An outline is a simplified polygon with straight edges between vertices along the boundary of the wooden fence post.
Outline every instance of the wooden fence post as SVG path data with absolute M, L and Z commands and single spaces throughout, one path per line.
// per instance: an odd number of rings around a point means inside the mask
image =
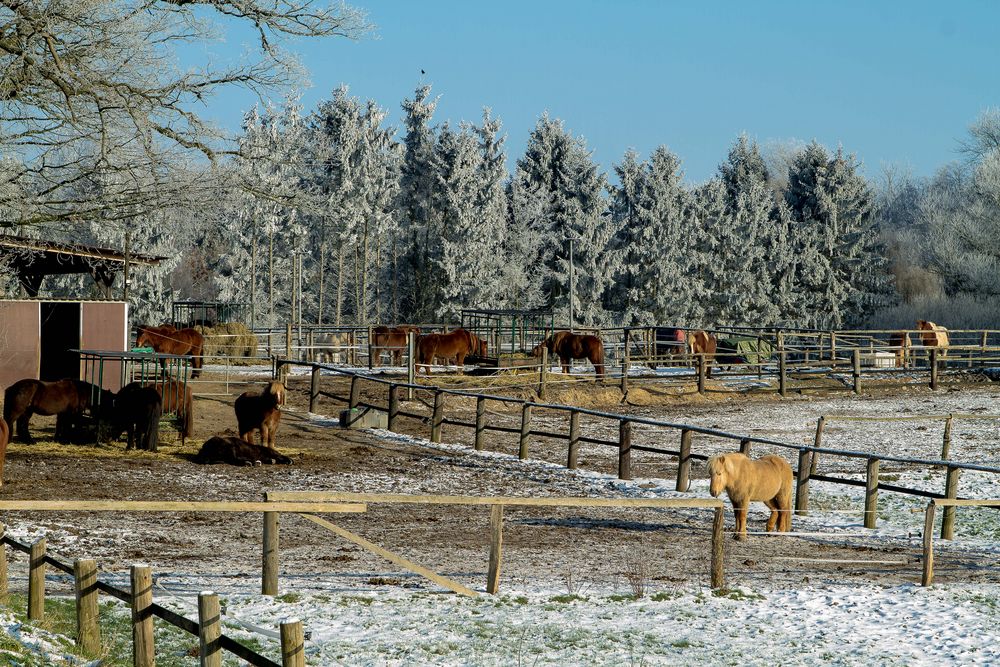
M 219 644 L 219 639 L 221 635 L 221 609 L 218 596 L 213 591 L 204 591 L 198 595 L 199 637 L 200 661 L 201 667 L 222 667 L 222 650 Z
M 411 385 L 415 384 L 416 376 L 415 369 L 416 335 L 411 331 L 407 333 L 407 383 Z M 414 398 L 414 391 L 412 386 L 407 388 L 407 400 L 411 402 Z
M 526 401 L 522 406 L 522 412 L 519 439 L 519 451 L 518 455 L 520 460 L 527 459 L 529 455 L 528 446 L 528 441 L 531 424 L 532 404 Z
M 930 350 L 930 387 L 933 391 L 938 389 L 938 363 L 937 359 L 938 355 L 938 351 L 935 347 Z
M 814 438 L 814 447 L 819 448 L 822 446 L 822 439 L 826 421 L 824 414 L 818 418 L 816 430 Z
M 943 460 L 948 460 L 949 458 L 952 435 L 953 415 L 949 414 L 945 420 L 941 458 Z
M 155 663 L 154 634 L 152 607 L 153 602 L 152 583 L 152 575 L 150 566 L 143 564 L 135 564 L 131 568 L 132 618 L 133 652 L 133 663 L 135 667 L 153 667 Z
M 855 347 L 852 351 L 852 366 L 853 388 L 854 394 L 861 394 L 861 372 L 860 349 Z
M 319 398 L 320 372 L 320 367 L 314 367 L 311 372 L 310 387 L 309 410 L 310 413 L 315 413 L 315 408 Z
M 786 352 L 782 349 L 778 349 L 779 360 L 779 392 L 780 396 L 785 397 L 787 396 L 787 369 Z
M 262 594 L 271 596 L 278 595 L 279 532 L 279 512 L 263 512 L 262 580 Z
M 9 591 L 8 563 L 7 559 L 6 544 L 2 539 L 6 532 L 5 526 L 0 522 L 0 601 L 6 600 Z
M 28 616 L 29 620 L 40 620 L 44 618 L 45 583 L 45 572 L 46 538 L 42 537 L 30 546 L 29 557 L 29 583 Z
M 478 396 L 476 403 L 476 419 L 474 443 L 475 450 L 480 451 L 484 448 L 485 420 L 485 405 L 486 399 L 482 396 Z
M 711 587 L 714 589 L 724 588 L 724 511 L 723 507 L 716 507 L 714 511 L 713 526 L 711 544 Z
M 285 354 L 285 358 L 291 360 L 292 358 L 292 324 L 290 323 L 286 323 Z
M 400 388 L 393 384 L 389 384 L 389 406 L 388 404 L 389 415 L 386 421 L 386 427 L 391 431 L 396 431 L 396 420 L 399 416 L 399 396 L 398 389 Z
M 538 394 L 540 399 L 544 399 L 546 392 L 546 386 L 548 366 L 548 350 L 543 345 L 541 352 L 541 361 L 539 369 L 539 387 Z
M 488 594 L 497 594 L 499 590 L 499 584 L 502 562 L 503 505 L 491 505 L 490 522 L 490 549 L 487 584 L 486 589 Z
M 873 458 L 869 458 L 866 467 L 866 484 L 864 518 L 864 527 L 871 529 L 876 528 L 877 518 L 877 507 L 879 480 L 879 471 L 880 463 L 879 459 Z
M 810 473 L 810 467 L 811 463 L 809 450 L 803 448 L 799 450 L 796 490 L 795 513 L 804 516 L 808 514 L 808 485 Z
M 619 479 L 628 480 L 632 480 L 631 465 L 631 442 L 632 422 L 627 419 L 621 419 L 619 425 L 619 448 L 618 475 Z
M 304 633 L 302 622 L 298 619 L 289 619 L 280 623 L 280 635 L 282 667 L 305 667 L 304 642 Z
M 351 380 L 348 410 L 352 411 L 357 407 L 360 400 L 360 375 L 352 375 Z M 354 421 L 352 417 L 350 421 Z
M 433 409 L 431 423 L 431 428 L 430 441 L 436 443 L 441 443 L 442 434 L 444 401 L 444 394 L 439 390 L 434 390 Z
M 348 364 L 354 367 L 358 366 L 357 341 L 357 335 L 355 329 L 348 332 L 347 340 L 349 348 L 346 357 Z
M 367 343 L 368 353 L 368 369 L 373 371 L 375 360 L 373 350 L 374 346 L 373 331 L 374 327 L 369 324 L 368 329 Z
M 836 347 L 836 333 L 832 331 L 830 333 L 830 360 L 832 363 L 836 361 L 837 348 Z
M 751 444 L 751 440 L 748 438 L 743 438 L 740 442 L 740 453 L 746 456 L 750 456 Z
M 575 410 L 570 410 L 570 417 L 568 447 L 567 468 L 572 469 L 576 469 L 578 464 L 579 440 L 580 435 L 579 422 L 580 413 Z
M 702 395 L 705 393 L 707 368 L 706 356 L 703 354 L 698 354 L 697 357 L 698 387 L 698 393 Z
M 953 540 L 955 515 L 957 509 L 954 505 L 944 506 L 942 515 L 941 534 L 941 539 L 948 540 Z M 960 469 L 950 465 L 947 469 L 946 480 L 945 497 L 949 499 L 956 499 L 957 495 Z
M 688 491 L 690 483 L 689 481 L 691 460 L 690 458 L 692 438 L 692 433 L 690 429 L 682 429 L 681 434 L 676 485 L 676 491 L 681 492 Z
M 630 333 L 628 329 L 624 329 L 624 345 L 622 359 L 621 394 L 626 397 L 628 393 L 628 373 L 630 362 L 629 348 L 630 338 Z
M 925 515 L 925 521 L 923 535 L 923 559 L 922 582 L 922 586 L 928 586 L 932 584 L 934 575 L 933 535 L 934 521 L 936 506 L 932 500 L 928 505 Z
M 101 649 L 101 637 L 100 633 L 97 579 L 97 565 L 95 560 L 77 559 L 73 563 L 74 573 L 74 582 L 76 601 L 76 638 L 77 644 L 85 654 L 93 656 L 98 654 Z

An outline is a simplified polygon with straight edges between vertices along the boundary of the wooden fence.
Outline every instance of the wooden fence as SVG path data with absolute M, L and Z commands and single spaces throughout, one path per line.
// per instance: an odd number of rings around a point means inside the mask
M 153 602 L 152 568 L 144 564 L 133 565 L 130 570 L 130 590 L 119 588 L 98 580 L 96 560 L 78 559 L 71 563 L 64 562 L 47 554 L 47 543 L 44 537 L 31 544 L 24 544 L 10 537 L 0 524 L 0 596 L 6 596 L 9 588 L 8 565 L 5 544 L 29 556 L 27 616 L 29 620 L 41 621 L 45 614 L 45 570 L 50 566 L 73 577 L 76 603 L 76 642 L 87 655 L 98 655 L 101 649 L 101 634 L 98 619 L 98 595 L 103 593 L 128 604 L 132 611 L 133 664 L 137 667 L 152 667 L 155 663 L 153 618 L 157 618 L 199 638 L 201 665 L 221 667 L 222 652 L 226 651 L 256 667 L 280 667 L 278 663 L 248 648 L 222 632 L 219 598 L 214 592 L 203 592 L 198 599 L 199 619 L 195 621 Z M 366 511 L 365 504 L 324 502 L 128 501 L 0 501 L 0 510 L 10 511 L 219 512 L 303 512 L 357 513 Z M 301 621 L 293 619 L 282 623 L 280 628 L 282 667 L 304 667 L 304 636 Z
M 655 419 L 600 411 L 566 405 L 535 402 L 523 399 L 399 382 L 324 365 L 278 359 L 275 366 L 300 365 L 311 367 L 309 411 L 315 413 L 321 395 L 344 402 L 349 410 L 362 408 L 386 411 L 389 430 L 398 431 L 400 418 L 408 418 L 429 424 L 431 442 L 442 442 L 444 426 L 452 426 L 471 430 L 473 449 L 484 450 L 486 433 L 493 432 L 517 435 L 519 459 L 529 459 L 532 438 L 545 438 L 566 442 L 566 468 L 576 469 L 581 445 L 595 445 L 617 449 L 617 475 L 622 480 L 632 479 L 632 452 L 646 452 L 676 459 L 676 491 L 688 491 L 692 461 L 707 460 L 710 456 L 693 451 L 696 434 L 731 441 L 743 454 L 749 454 L 754 443 L 791 451 L 797 457 L 795 512 L 801 515 L 808 514 L 810 482 L 814 480 L 866 488 L 862 513 L 865 527 L 876 528 L 878 493 L 890 492 L 928 498 L 958 499 L 959 473 L 964 470 L 1000 475 L 1000 468 L 959 462 L 878 455 L 873 453 L 823 447 L 819 438 L 810 446 Z M 883 483 L 879 479 L 879 469 L 882 462 L 921 467 L 928 474 L 943 474 L 941 493 Z M 677 431 L 677 449 L 633 444 L 633 430 L 641 425 Z M 865 462 L 865 480 L 857 480 L 818 472 L 821 460 L 859 460 Z M 520 426 L 516 427 L 487 423 L 487 402 L 497 402 L 520 407 Z M 592 437 L 580 432 L 581 415 L 617 424 L 618 439 Z M 475 422 L 446 417 L 445 410 L 447 396 L 476 400 Z M 320 375 L 323 370 L 350 377 L 350 396 L 344 397 L 320 390 Z M 400 391 L 431 393 L 431 415 L 403 410 Z M 542 410 L 569 416 L 566 432 L 533 428 L 533 418 Z M 386 402 L 378 404 L 362 401 L 362 383 L 371 383 L 387 388 Z M 941 539 L 951 539 L 954 522 L 953 506 L 944 511 Z
M 922 585 L 929 586 L 933 583 L 934 573 L 933 529 L 937 507 L 943 507 L 946 514 L 949 509 L 953 511 L 957 506 L 1000 508 L 1000 500 L 994 499 L 968 500 L 947 498 L 949 499 L 934 499 L 929 502 L 925 512 L 925 518 L 923 532 Z

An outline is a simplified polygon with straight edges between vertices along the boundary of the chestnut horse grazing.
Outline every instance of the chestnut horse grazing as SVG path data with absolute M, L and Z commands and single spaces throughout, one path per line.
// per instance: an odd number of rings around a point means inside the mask
M 392 358 L 392 362 L 398 366 L 403 366 L 403 352 L 406 348 L 406 338 L 412 332 L 415 336 L 420 336 L 420 327 L 405 325 L 394 327 L 389 327 L 380 324 L 372 330 L 372 366 L 378 366 L 382 356 L 383 351 L 388 352 Z
M 0 418 L 0 487 L 3 483 L 3 475 L 6 451 L 10 436 L 10 430 L 6 421 Z
M 246 443 L 254 443 L 253 433 L 256 429 L 260 431 L 262 444 L 273 448 L 277 429 L 279 424 L 281 415 L 280 406 L 285 404 L 285 387 L 281 382 L 273 381 L 260 393 L 246 392 L 240 395 L 236 400 L 234 406 L 240 436 Z
M 27 443 L 35 442 L 29 432 L 30 417 L 34 414 L 57 416 L 55 439 L 60 442 L 68 442 L 77 422 L 84 412 L 92 406 L 92 398 L 100 394 L 101 405 L 113 405 L 113 394 L 81 380 L 67 379 L 51 382 L 46 382 L 30 378 L 17 381 L 6 389 L 4 403 L 4 419 L 9 425 L 14 423 L 17 440 Z
M 692 355 L 696 355 L 703 354 L 707 356 L 704 359 L 707 365 L 706 376 L 711 378 L 712 372 L 712 368 L 717 348 L 717 340 L 715 335 L 704 331 L 699 330 L 689 334 L 688 339 L 690 346 Z
M 486 352 L 486 342 L 464 329 L 458 328 L 446 334 L 428 334 L 418 339 L 415 363 L 419 373 L 419 366 L 423 365 L 425 374 L 430 374 L 430 365 L 434 363 L 435 357 L 442 359 L 449 359 L 453 358 L 461 373 L 467 355 L 473 354 L 484 356 Z
M 735 538 L 743 540 L 747 535 L 746 524 L 749 501 L 763 501 L 771 510 L 766 529 L 770 533 L 776 529 L 782 532 L 790 532 L 792 517 L 792 471 L 790 465 L 781 456 L 767 455 L 754 461 L 737 451 L 711 457 L 708 462 L 711 495 L 716 498 L 725 490 L 733 506 L 736 519 Z
M 532 351 L 533 357 L 541 357 L 543 348 L 548 351 L 550 360 L 554 355 L 559 357 L 564 374 L 569 374 L 571 361 L 575 359 L 588 359 L 593 364 L 597 379 L 604 379 L 604 349 L 602 340 L 598 336 L 577 334 L 564 330 L 555 333 L 542 341 Z
M 200 375 L 203 364 L 203 353 L 204 341 L 202 334 L 193 328 L 177 329 L 169 325 L 164 325 L 157 327 L 137 326 L 138 333 L 136 341 L 136 347 L 152 347 L 154 351 L 163 354 L 192 355 L 192 378 L 196 378 Z
M 202 464 L 225 463 L 250 466 L 263 463 L 274 464 L 292 464 L 291 459 L 272 448 L 247 442 L 239 438 L 231 436 L 216 436 L 205 442 L 195 459 L 196 463 Z

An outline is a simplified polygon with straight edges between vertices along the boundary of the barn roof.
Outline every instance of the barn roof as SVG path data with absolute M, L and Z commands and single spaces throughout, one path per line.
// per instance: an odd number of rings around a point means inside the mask
M 19 281 L 30 297 L 36 297 L 43 278 L 49 275 L 82 273 L 90 275 L 108 292 L 116 275 L 123 270 L 127 261 L 130 266 L 141 265 L 154 266 L 166 258 L 129 252 L 127 256 L 119 250 L 81 244 L 71 244 L 11 235 L 0 235 L 0 265 L 15 273 Z

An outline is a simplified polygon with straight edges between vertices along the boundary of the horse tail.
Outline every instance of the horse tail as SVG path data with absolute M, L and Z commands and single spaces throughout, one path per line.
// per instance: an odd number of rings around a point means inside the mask
M 194 336 L 193 335 L 190 353 L 193 357 L 192 364 L 194 371 L 191 373 L 193 378 L 198 376 L 203 366 L 203 354 L 204 338 L 199 334 L 198 334 Z
M 191 388 L 185 388 L 184 416 L 183 421 L 183 437 L 191 437 L 193 434 L 193 413 L 192 404 L 193 404 Z
M 595 367 L 595 371 L 598 378 L 603 378 L 605 367 L 605 355 L 603 342 L 598 339 L 594 355 L 595 359 L 592 359 L 592 362 Z
M 146 426 L 145 437 L 141 447 L 146 451 L 156 452 L 158 448 L 158 432 L 159 424 L 162 414 L 162 400 L 158 398 L 150 407 L 148 418 L 149 420 Z

